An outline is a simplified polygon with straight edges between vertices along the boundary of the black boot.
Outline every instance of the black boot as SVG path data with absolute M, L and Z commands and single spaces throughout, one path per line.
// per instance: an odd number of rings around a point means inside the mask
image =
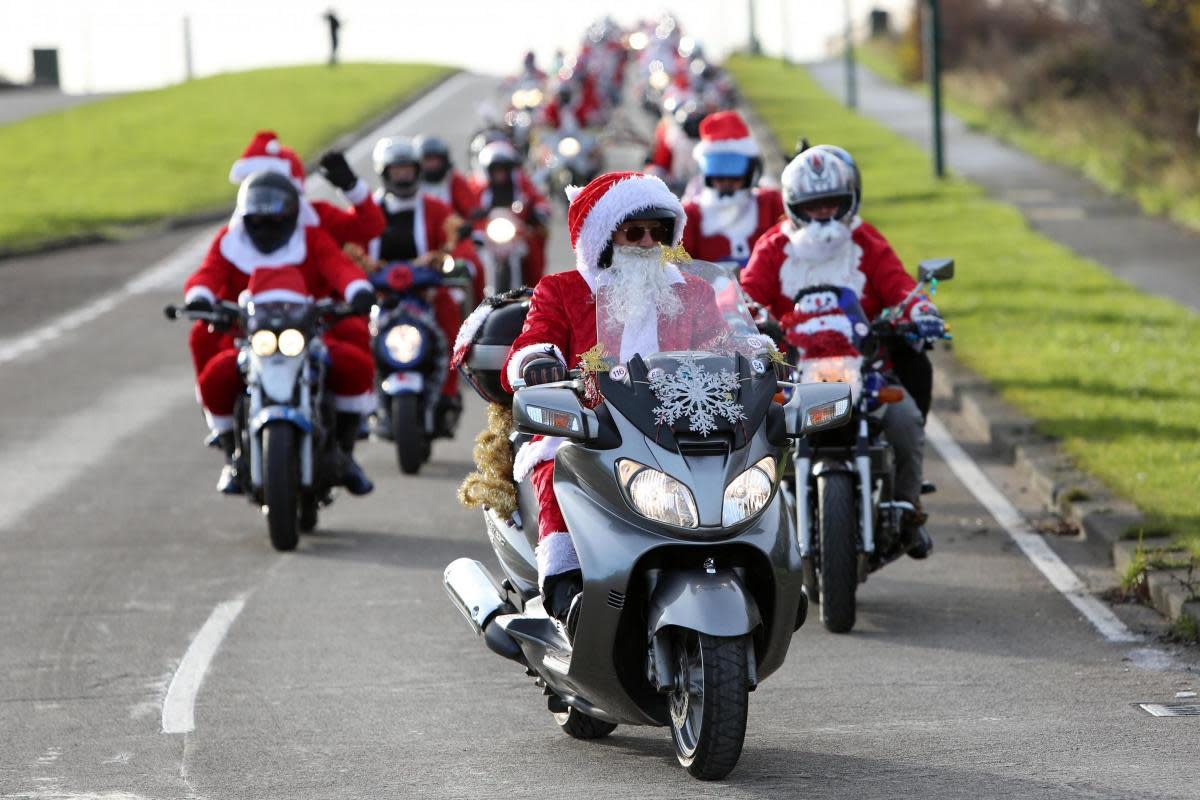
M 582 588 L 582 574 L 579 569 L 545 577 L 542 590 L 544 607 L 549 615 L 563 624 L 567 631 L 568 638 L 573 638 L 578 619 Z
M 340 483 L 353 495 L 359 496 L 369 494 L 374 487 L 372 482 L 354 459 L 352 454 L 357 440 L 362 415 L 354 412 L 338 412 L 336 416 L 336 443 L 339 449 Z
M 237 468 L 237 443 L 235 431 L 228 431 L 218 434 L 217 439 L 218 445 L 224 451 L 225 461 L 217 485 L 217 492 L 228 495 L 237 495 L 244 494 Z
M 457 394 L 453 395 L 444 395 L 439 397 L 435 410 L 435 436 L 442 438 L 452 438 L 456 431 L 463 407 L 461 396 Z
M 933 551 L 933 541 L 925 527 L 928 516 L 918 505 L 915 511 L 905 511 L 901 522 L 904 533 L 909 544 L 907 554 L 914 559 L 920 560 L 925 558 Z

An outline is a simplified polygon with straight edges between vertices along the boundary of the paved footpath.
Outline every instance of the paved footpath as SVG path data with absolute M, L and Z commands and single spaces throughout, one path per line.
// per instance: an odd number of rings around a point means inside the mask
M 986 188 L 994 197 L 1017 206 L 1035 229 L 1082 255 L 1095 260 L 1118 277 L 1150 293 L 1166 297 L 1194 310 L 1200 310 L 1200 236 L 1165 220 L 1143 214 L 1132 200 L 1114 196 L 1069 170 L 1048 163 L 985 134 L 972 131 L 953 114 L 945 114 L 946 157 L 949 168 Z M 929 98 L 922 92 L 891 84 L 864 68 L 858 71 L 859 112 L 929 149 L 931 140 Z M 811 74 L 828 91 L 838 97 L 844 96 L 844 69 L 841 61 L 829 61 L 807 66 Z
M 66 94 L 54 89 L 14 89 L 0 92 L 0 125 L 19 121 L 26 118 L 114 96 L 110 94 L 84 94 L 80 95 Z

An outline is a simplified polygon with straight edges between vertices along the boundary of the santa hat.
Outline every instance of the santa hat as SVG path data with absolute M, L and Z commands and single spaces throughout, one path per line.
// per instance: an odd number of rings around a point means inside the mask
M 639 211 L 660 207 L 669 209 L 676 215 L 672 245 L 678 245 L 682 239 L 686 216 L 679 200 L 660 178 L 637 172 L 611 172 L 599 176 L 582 188 L 570 186 L 565 189 L 569 201 L 568 222 L 571 245 L 575 252 L 577 267 L 584 273 L 593 272 L 599 269 L 598 262 L 618 226 Z
M 305 303 L 313 300 L 300 269 L 293 266 L 286 266 L 277 268 L 257 269 L 251 274 L 247 290 L 250 295 L 250 299 L 257 303 L 278 302 Z
M 275 132 L 267 129 L 256 133 L 240 158 L 232 165 L 229 176 L 230 183 L 238 184 L 251 174 L 262 171 L 270 171 L 288 176 L 300 191 L 304 191 L 305 170 L 304 165 L 294 150 L 281 144 Z
M 717 112 L 706 116 L 700 124 L 699 129 L 701 140 L 693 150 L 693 155 L 698 162 L 703 156 L 726 153 L 740 155 L 752 158 L 761 156 L 761 152 L 748 127 L 738 112 L 730 110 Z

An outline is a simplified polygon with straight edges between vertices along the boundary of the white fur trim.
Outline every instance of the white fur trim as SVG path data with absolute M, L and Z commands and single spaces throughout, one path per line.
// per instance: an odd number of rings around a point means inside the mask
M 676 216 L 673 244 L 678 245 L 682 239 L 686 218 L 682 204 L 661 179 L 647 174 L 627 178 L 616 183 L 597 200 L 588 213 L 579 232 L 575 247 L 577 265 L 581 268 L 596 269 L 601 254 L 611 240 L 613 232 L 622 221 L 638 210 L 658 206 L 669 208 L 675 212 Z
M 548 535 L 538 544 L 535 552 L 538 566 L 538 574 L 539 588 L 543 588 L 546 578 L 581 568 L 577 553 L 568 532 L 555 532 Z
M 206 286 L 202 285 L 195 285 L 186 292 L 184 298 L 185 303 L 189 303 L 197 299 L 205 299 L 215 306 L 217 302 L 214 292 Z
M 698 162 L 704 155 L 728 153 L 742 155 L 749 157 L 761 157 L 761 151 L 755 139 L 751 136 L 739 139 L 731 139 L 702 141 L 693 148 L 693 156 Z
M 253 294 L 252 300 L 257 303 L 280 302 L 303 303 L 311 303 L 313 299 L 311 295 L 301 294 L 303 293 L 285 289 L 271 289 Z
M 370 190 L 368 185 L 363 179 L 359 178 L 354 186 L 344 192 L 346 199 L 353 205 L 357 206 L 368 198 L 370 194 Z
M 462 323 L 460 327 L 453 346 L 453 353 L 457 354 L 471 344 L 494 308 L 491 304 L 484 302 L 474 309 Z
M 235 426 L 235 419 L 233 415 L 214 415 L 208 409 L 204 409 L 204 414 L 210 428 L 213 432 L 218 434 L 233 431 Z
M 222 255 L 240 271 L 250 276 L 256 268 L 295 265 L 303 263 L 307 254 L 306 235 L 304 226 L 298 225 L 292 236 L 285 245 L 270 253 L 264 255 L 255 248 L 243 226 L 240 216 L 235 215 L 220 242 L 219 248 Z
M 507 367 L 506 373 L 510 386 L 519 379 L 522 362 L 529 356 L 533 354 L 546 355 L 553 355 L 565 366 L 567 362 L 560 349 L 555 345 L 548 343 L 540 343 L 525 346 L 510 354 Z
M 834 332 L 839 333 L 852 340 L 853 334 L 851 320 L 844 314 L 839 313 L 818 316 L 811 318 L 792 327 L 789 331 L 799 334 L 814 334 L 822 332 Z
M 239 184 L 253 173 L 263 171 L 279 173 L 291 178 L 291 163 L 288 159 L 276 156 L 255 156 L 239 159 L 232 165 L 229 175 L 230 183 Z
M 562 437 L 545 436 L 529 441 L 520 448 L 514 458 L 513 475 L 514 480 L 519 483 L 525 480 L 539 464 L 553 459 L 560 448 L 566 444 L 567 440 Z
M 373 295 L 375 291 L 373 286 L 368 280 L 359 278 L 352 281 L 346 286 L 343 292 L 344 299 L 348 301 L 359 291 L 364 289 L 368 291 Z
M 569 185 L 564 188 L 564 193 L 568 199 L 568 203 L 573 202 L 576 196 L 581 192 L 583 187 L 573 185 Z
M 334 400 L 335 411 L 364 414 L 372 412 L 376 406 L 377 400 L 374 392 L 369 392 L 358 395 L 335 395 Z

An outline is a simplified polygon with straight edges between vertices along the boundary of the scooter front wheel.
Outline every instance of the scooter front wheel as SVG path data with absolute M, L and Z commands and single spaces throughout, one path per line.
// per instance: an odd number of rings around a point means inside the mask
M 419 399 L 416 395 L 402 394 L 392 398 L 392 432 L 399 468 L 403 474 L 417 474 L 426 459 L 427 445 Z
M 720 780 L 731 772 L 740 758 L 746 730 L 748 706 L 748 637 L 715 637 L 689 630 L 681 630 L 674 641 L 675 685 L 669 695 L 671 730 L 678 761 L 692 776 L 702 780 Z

